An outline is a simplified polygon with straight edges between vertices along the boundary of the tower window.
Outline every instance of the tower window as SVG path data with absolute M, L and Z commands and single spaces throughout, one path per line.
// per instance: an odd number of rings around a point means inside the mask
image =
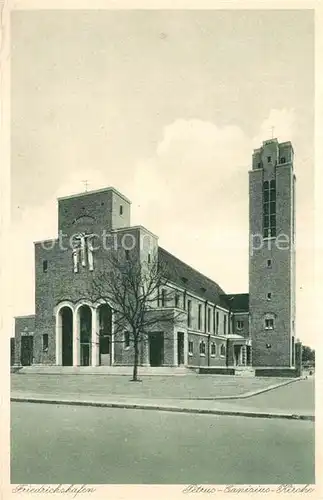
M 258 162 L 257 167 L 258 168 L 260 169 L 261 167 L 261 162 Z
M 272 267 L 272 260 L 271 259 L 267 259 L 267 267 L 270 268 Z
M 263 184 L 263 234 L 265 238 L 272 237 L 276 237 L 276 181 L 271 179 L 270 184 L 267 180 Z
M 121 204 L 119 210 L 120 215 L 123 215 L 123 207 Z
M 129 250 L 125 250 L 126 261 L 127 260 L 131 259 L 130 258 L 130 251 Z
M 265 321 L 265 329 L 270 330 L 274 329 L 274 319 L 272 318 L 266 318 Z
M 286 163 L 286 158 L 285 157 L 281 157 L 280 162 L 282 164 Z
M 271 300 L 272 296 L 271 292 L 267 293 L 267 300 Z
M 48 269 L 48 262 L 47 260 L 43 260 L 43 272 L 46 273 Z
M 272 160 L 270 155 L 269 157 L 268 155 L 267 159 L 268 163 L 271 163 L 271 159 Z

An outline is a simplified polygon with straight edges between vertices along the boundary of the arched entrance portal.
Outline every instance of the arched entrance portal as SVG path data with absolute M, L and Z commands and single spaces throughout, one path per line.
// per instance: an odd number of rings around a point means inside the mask
M 92 340 L 92 312 L 90 307 L 86 305 L 82 305 L 79 310 L 79 323 L 80 345 L 80 366 L 88 366 L 91 364 Z
M 72 310 L 68 307 L 63 307 L 59 313 L 59 317 L 61 325 L 62 351 L 62 366 L 73 366 L 73 314 Z
M 112 357 L 112 310 L 110 306 L 106 304 L 104 304 L 98 307 L 99 321 L 99 364 L 107 366 L 107 365 L 111 365 Z

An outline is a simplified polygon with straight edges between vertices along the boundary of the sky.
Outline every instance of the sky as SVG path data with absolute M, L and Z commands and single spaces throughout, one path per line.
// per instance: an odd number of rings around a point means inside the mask
M 253 149 L 274 135 L 280 141 L 291 140 L 295 151 L 297 230 L 297 307 L 296 336 L 309 345 L 316 346 L 313 315 L 307 314 L 313 305 L 314 187 L 314 19 L 311 10 L 149 11 L 13 11 L 11 29 L 11 209 L 15 292 L 11 310 L 13 316 L 34 313 L 34 278 L 33 241 L 56 237 L 57 233 L 57 197 L 84 191 L 84 180 L 88 180 L 89 190 L 113 186 L 132 200 L 131 224 L 141 224 L 159 236 L 159 244 L 218 283 L 228 293 L 248 292 L 248 177 Z

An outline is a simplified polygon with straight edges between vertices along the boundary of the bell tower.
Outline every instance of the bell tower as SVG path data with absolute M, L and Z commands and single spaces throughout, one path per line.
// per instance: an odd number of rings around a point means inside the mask
M 253 151 L 252 169 L 249 173 L 249 294 L 250 332 L 252 340 L 252 352 L 254 367 L 290 368 L 295 366 L 295 178 L 293 165 L 294 157 L 293 148 L 290 142 L 279 143 L 277 139 L 263 141 L 262 147 Z

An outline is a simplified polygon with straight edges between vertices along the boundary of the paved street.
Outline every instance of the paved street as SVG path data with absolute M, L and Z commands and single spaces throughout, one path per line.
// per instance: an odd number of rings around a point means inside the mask
M 12 403 L 11 408 L 12 429 L 11 438 L 11 483 L 86 483 L 90 484 L 135 483 L 189 484 L 194 483 L 251 483 L 314 483 L 314 423 L 308 422 L 237 417 L 178 414 L 165 412 L 48 405 L 44 404 Z

